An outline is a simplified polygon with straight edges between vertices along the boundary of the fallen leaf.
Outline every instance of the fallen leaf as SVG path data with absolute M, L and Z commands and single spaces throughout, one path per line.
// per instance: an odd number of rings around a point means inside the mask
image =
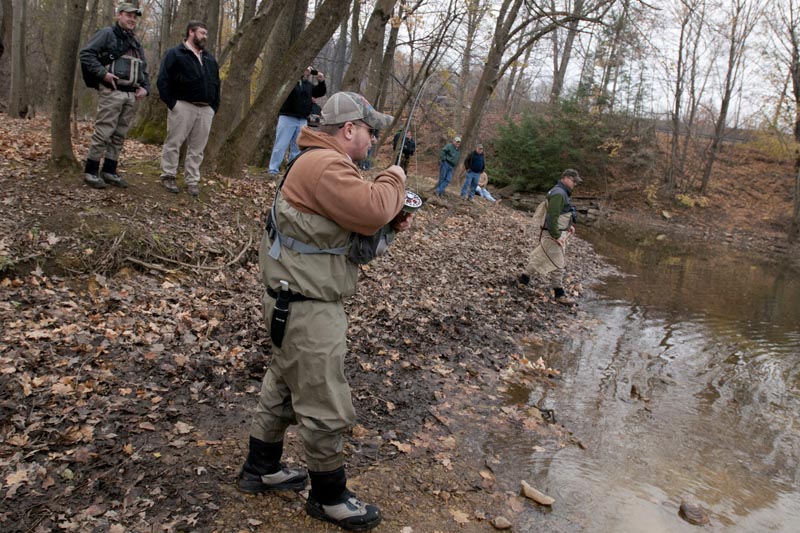
M 402 443 L 398 441 L 390 441 L 390 444 L 394 445 L 398 450 L 404 453 L 409 453 L 411 452 L 413 448 L 411 444 L 406 443 Z
M 195 427 L 180 421 L 175 424 L 175 431 L 179 434 L 186 434 L 191 432 L 194 428 Z
M 462 525 L 466 524 L 470 522 L 468 515 L 462 511 L 450 509 L 450 513 L 455 521 Z
M 555 501 L 555 499 L 541 492 L 534 488 L 525 481 L 521 481 L 522 491 L 523 495 L 530 499 L 531 499 L 542 505 L 551 506 Z

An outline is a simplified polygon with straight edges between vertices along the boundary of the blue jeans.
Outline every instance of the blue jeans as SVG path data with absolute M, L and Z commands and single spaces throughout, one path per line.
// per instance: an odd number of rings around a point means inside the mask
M 467 198 L 471 200 L 475 194 L 476 188 L 478 184 L 480 173 L 471 171 L 467 171 L 465 180 L 461 190 L 461 198 Z
M 436 188 L 436 194 L 440 196 L 443 195 L 444 191 L 449 184 L 452 178 L 454 170 L 454 167 L 449 164 L 449 163 L 442 161 L 440 165 L 439 179 Z
M 284 115 L 279 115 L 276 131 L 274 146 L 271 155 L 268 169 L 268 173 L 273 174 L 278 174 L 286 152 L 287 148 L 290 148 L 289 155 L 289 161 L 301 153 L 297 143 L 297 139 L 302 127 L 307 125 L 308 120 Z

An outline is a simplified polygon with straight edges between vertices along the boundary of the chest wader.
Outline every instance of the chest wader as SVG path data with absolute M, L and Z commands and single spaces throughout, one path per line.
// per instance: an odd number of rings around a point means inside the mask
M 268 255 L 275 260 L 279 260 L 281 247 L 285 247 L 299 254 L 318 254 L 347 255 L 350 261 L 359 265 L 366 264 L 376 257 L 386 252 L 395 235 L 394 231 L 389 225 L 383 226 L 375 235 L 367 236 L 355 233 L 351 233 L 347 243 L 343 246 L 335 248 L 321 249 L 286 235 L 279 231 L 275 213 L 278 194 L 287 178 L 290 170 L 299 157 L 308 152 L 317 149 L 317 147 L 308 147 L 289 162 L 286 172 L 277 189 L 266 225 L 266 230 L 272 242 Z M 274 345 L 281 348 L 289 316 L 291 302 L 314 300 L 299 293 L 289 290 L 288 282 L 280 279 L 280 289 L 276 292 L 272 287 L 267 287 L 267 294 L 276 300 L 270 325 L 270 336 Z

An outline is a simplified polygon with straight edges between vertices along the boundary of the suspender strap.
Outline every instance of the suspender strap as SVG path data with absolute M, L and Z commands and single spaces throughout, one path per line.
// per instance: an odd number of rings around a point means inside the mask
M 289 174 L 290 170 L 299 157 L 309 151 L 319 149 L 316 147 L 309 147 L 300 152 L 296 157 L 289 162 L 286 172 L 276 191 L 266 228 L 273 240 L 273 242 L 268 254 L 273 259 L 278 260 L 280 256 L 280 250 L 282 246 L 301 254 L 319 254 L 342 255 L 346 254 L 349 248 L 349 244 L 337 248 L 321 249 L 288 236 L 279 231 L 275 214 L 276 203 L 278 194 Z

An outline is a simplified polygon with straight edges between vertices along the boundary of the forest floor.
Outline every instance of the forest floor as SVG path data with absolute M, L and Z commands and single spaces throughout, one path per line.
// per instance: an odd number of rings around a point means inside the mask
M 316 532 L 337 530 L 304 515 L 304 491 L 251 496 L 238 493 L 234 482 L 246 455 L 249 421 L 272 350 L 261 318 L 257 247 L 275 184 L 255 170 L 237 181 L 216 177 L 203 180 L 199 199 L 167 193 L 158 183 L 159 148 L 127 141 L 121 169 L 132 185 L 127 189 L 92 190 L 82 184 L 79 172 L 57 173 L 48 169 L 49 123 L 40 120 L 0 122 L 0 294 L 0 531 L 222 531 Z M 362 499 L 380 506 L 385 518 L 377 532 L 491 531 L 498 515 L 514 524 L 515 516 L 538 506 L 519 495 L 520 483 L 490 450 L 477 448 L 471 438 L 476 426 L 527 438 L 534 455 L 582 444 L 567 429 L 508 392 L 515 387 L 558 386 L 559 371 L 525 357 L 526 345 L 583 333 L 582 311 L 557 305 L 542 287 L 515 283 L 532 241 L 528 215 L 507 206 L 509 202 L 459 201 L 454 183 L 444 200 L 431 199 L 418 214 L 412 230 L 400 235 L 388 254 L 362 268 L 358 294 L 347 302 L 349 353 L 346 365 L 359 422 L 346 440 L 349 485 Z M 643 190 L 616 194 L 603 207 L 612 220 L 656 227 L 761 252 L 780 251 L 780 212 L 748 210 L 754 194 L 775 197 L 768 174 L 762 183 L 720 184 L 710 208 L 661 208 Z M 567 289 L 578 301 L 590 294 L 588 286 L 612 271 L 586 242 L 573 239 Z M 408 186 L 426 198 L 434 183 L 433 172 L 413 172 Z M 289 430 L 285 461 L 302 464 L 302 447 L 295 432 Z M 75 152 L 84 154 L 91 125 L 81 124 Z M 589 188 L 590 197 L 610 194 Z

